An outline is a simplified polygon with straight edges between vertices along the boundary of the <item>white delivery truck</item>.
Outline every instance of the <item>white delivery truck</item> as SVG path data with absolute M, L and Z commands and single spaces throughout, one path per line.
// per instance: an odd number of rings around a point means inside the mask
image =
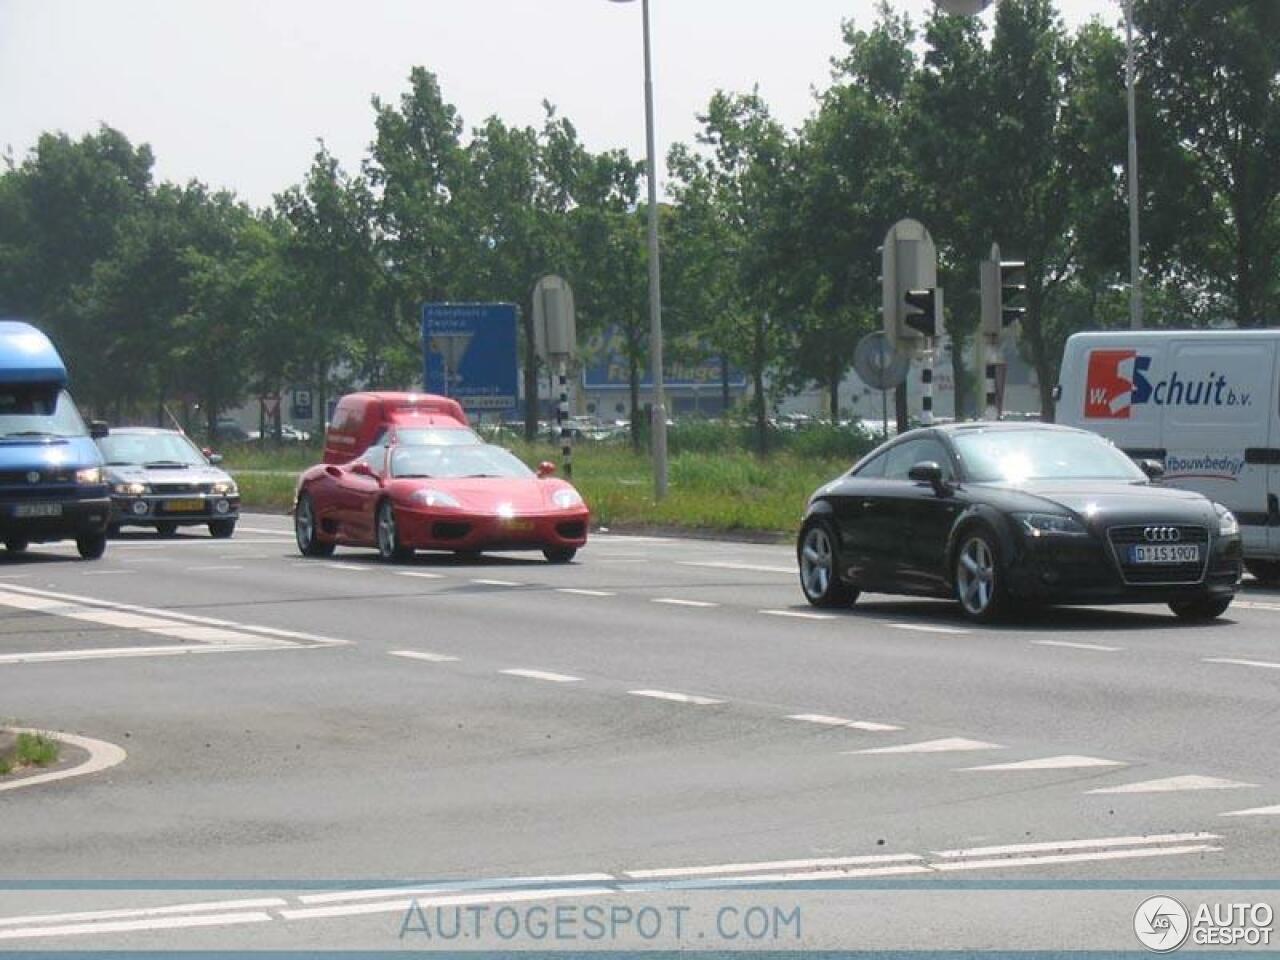
M 1261 580 L 1280 582 L 1280 329 L 1236 330 L 1089 332 L 1074 334 L 1066 343 L 1059 381 L 1057 421 L 1101 433 L 1136 459 L 1156 459 L 1164 464 L 1164 484 L 1196 490 L 1231 509 L 1241 526 L 1247 569 Z

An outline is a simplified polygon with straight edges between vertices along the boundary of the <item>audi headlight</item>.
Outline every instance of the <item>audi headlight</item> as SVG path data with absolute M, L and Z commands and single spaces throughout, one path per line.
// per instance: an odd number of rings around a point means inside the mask
M 102 469 L 98 467 L 80 469 L 76 471 L 76 483 L 81 484 L 94 485 L 102 483 Z
M 1215 503 L 1214 505 L 1218 514 L 1219 524 L 1219 529 L 1218 531 L 1220 536 L 1227 537 L 1239 535 L 1240 529 L 1238 521 L 1234 514 L 1223 505 Z
M 1088 534 L 1086 528 L 1072 516 L 1063 514 L 1021 513 L 1014 513 L 1013 517 L 1026 535 L 1033 538 L 1047 536 L 1079 536 Z
M 234 496 L 238 494 L 238 489 L 236 483 L 230 479 L 223 481 L 216 481 L 211 484 L 211 493 L 223 496 Z
M 449 507 L 456 508 L 461 507 L 461 503 L 454 497 L 446 492 L 429 488 L 414 491 L 410 499 L 417 504 L 429 507 Z
M 149 488 L 147 484 L 136 481 L 130 482 L 122 482 L 114 484 L 112 490 L 117 494 L 125 496 L 143 496 L 149 492 Z
M 552 496 L 552 500 L 556 507 L 563 509 L 571 509 L 576 507 L 582 505 L 583 501 L 577 491 L 571 488 L 560 488 Z

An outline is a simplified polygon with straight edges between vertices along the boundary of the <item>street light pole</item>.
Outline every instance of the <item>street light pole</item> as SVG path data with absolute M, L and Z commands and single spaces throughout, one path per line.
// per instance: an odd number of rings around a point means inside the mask
M 649 0 L 642 0 L 645 93 L 648 200 L 648 255 L 650 323 L 650 361 L 653 394 L 651 426 L 651 452 L 653 462 L 655 499 L 662 499 L 667 493 L 667 439 L 663 360 L 663 350 L 657 188 L 657 169 Z M 614 0 L 614 2 L 631 2 L 631 0 Z
M 1138 158 L 1136 128 L 1136 75 L 1133 33 L 1133 0 L 1121 0 L 1125 8 L 1126 31 L 1126 75 L 1128 130 L 1128 188 L 1130 243 L 1130 314 L 1131 328 L 1137 330 L 1143 327 L 1142 281 L 1140 262 Z

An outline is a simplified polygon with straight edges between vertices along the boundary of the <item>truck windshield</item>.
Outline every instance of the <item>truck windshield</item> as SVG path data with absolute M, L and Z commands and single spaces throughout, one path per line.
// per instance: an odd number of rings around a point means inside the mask
M 0 384 L 0 440 L 30 437 L 72 437 L 87 435 L 87 430 L 69 394 L 59 387 L 45 384 Z

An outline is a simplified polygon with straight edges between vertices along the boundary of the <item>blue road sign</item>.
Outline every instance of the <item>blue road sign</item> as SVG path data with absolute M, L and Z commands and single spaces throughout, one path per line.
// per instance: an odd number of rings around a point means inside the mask
M 626 358 L 623 335 L 615 326 L 602 333 L 595 333 L 589 338 L 584 353 L 587 359 L 583 371 L 583 381 L 586 388 L 592 390 L 629 389 L 629 364 Z M 664 361 L 664 382 L 667 389 L 697 388 L 711 386 L 719 387 L 722 381 L 723 373 L 720 359 L 715 357 L 693 360 L 677 359 L 679 351 L 671 350 Z M 728 373 L 730 389 L 745 389 L 746 377 L 742 371 L 731 367 Z M 647 365 L 642 369 L 640 386 L 642 390 L 652 389 L 652 379 Z M 695 343 L 686 343 L 685 355 L 698 355 Z
M 428 392 L 443 394 L 458 400 L 465 409 L 479 411 L 511 411 L 517 408 L 518 390 L 517 319 L 515 305 L 499 303 L 429 303 L 422 306 L 422 331 L 424 351 L 424 382 Z

